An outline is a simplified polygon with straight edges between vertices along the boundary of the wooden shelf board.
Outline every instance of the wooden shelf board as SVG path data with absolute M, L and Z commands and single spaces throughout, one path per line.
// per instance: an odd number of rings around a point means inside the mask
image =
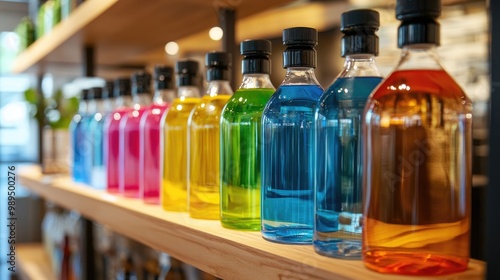
M 30 280 L 55 280 L 59 278 L 54 275 L 49 258 L 47 255 L 43 246 L 41 243 L 21 243 L 16 246 L 16 253 L 18 268 L 17 272 L 21 279 Z
M 218 24 L 218 18 L 217 7 L 229 7 L 234 8 L 238 19 L 243 18 L 267 9 L 286 4 L 293 0 L 257 0 L 253 1 L 233 0 L 217 0 L 213 1 L 195 0 L 157 0 L 145 2 L 141 0 L 87 0 L 80 5 L 68 18 L 56 25 L 52 31 L 39 39 L 16 58 L 13 68 L 13 72 L 42 72 L 52 63 L 71 63 L 76 65 L 82 62 L 82 45 L 94 45 L 96 53 L 97 65 L 119 65 L 127 62 L 132 57 L 163 47 L 167 42 L 180 39 L 196 33 Z M 138 62 L 146 64 L 146 60 Z
M 76 210 L 86 217 L 108 226 L 115 231 L 145 244 L 155 249 L 163 251 L 183 261 L 191 264 L 211 274 L 226 279 L 255 279 L 256 274 L 261 279 L 382 279 L 386 280 L 397 279 L 415 279 L 415 277 L 409 277 L 379 274 L 366 269 L 360 261 L 349 261 L 329 258 L 316 254 L 311 246 L 299 246 L 278 244 L 264 241 L 259 232 L 245 232 L 222 228 L 219 221 L 198 220 L 190 218 L 187 213 L 182 213 L 163 211 L 160 206 L 148 205 L 137 199 L 131 199 L 113 195 L 73 182 L 65 175 L 43 176 L 39 167 L 31 166 L 20 170 L 20 183 L 41 196 L 66 208 Z M 438 277 L 433 279 L 478 279 L 484 278 L 485 263 L 480 261 L 471 260 L 468 271 L 448 277 Z

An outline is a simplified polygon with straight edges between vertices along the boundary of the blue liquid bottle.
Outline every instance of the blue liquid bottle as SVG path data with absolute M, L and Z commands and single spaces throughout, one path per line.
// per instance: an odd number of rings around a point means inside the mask
M 378 52 L 378 38 L 375 33 L 379 26 L 379 13 L 372 10 L 354 10 L 341 14 L 341 30 L 344 34 L 342 41 L 342 55 L 345 59 L 344 68 L 332 85 L 325 91 L 318 104 L 315 115 L 316 131 L 316 196 L 314 250 L 320 254 L 336 258 L 361 259 L 362 207 L 362 156 L 361 147 L 362 139 L 361 130 L 362 114 L 369 95 L 372 91 L 382 80 L 382 76 L 376 64 L 374 59 Z
M 113 85 L 108 83 L 105 88 L 96 87 L 91 89 L 96 105 L 96 112 L 92 117 L 91 121 L 89 124 L 89 129 L 92 133 L 92 146 L 91 169 L 91 186 L 98 189 L 105 189 L 106 185 L 106 173 L 104 163 L 103 143 L 104 137 L 104 133 L 103 128 L 105 119 L 111 110 L 108 98 L 113 89 Z
M 283 42 L 286 48 L 283 54 L 283 66 L 287 71 L 284 81 L 273 95 L 265 107 L 262 119 L 261 203 L 262 235 L 267 240 L 281 243 L 298 244 L 311 244 L 313 236 L 314 199 L 313 178 L 310 174 L 314 171 L 313 128 L 315 107 L 323 91 L 315 76 L 316 54 L 314 47 L 317 43 L 317 30 L 310 28 L 298 27 L 283 30 Z
M 71 141 L 72 163 L 72 179 L 76 182 L 84 182 L 84 169 L 83 165 L 84 151 L 82 151 L 82 147 L 85 135 L 83 128 L 83 121 L 87 114 L 87 104 L 90 98 L 89 89 L 83 89 L 80 100 L 78 113 L 74 116 L 70 124 Z

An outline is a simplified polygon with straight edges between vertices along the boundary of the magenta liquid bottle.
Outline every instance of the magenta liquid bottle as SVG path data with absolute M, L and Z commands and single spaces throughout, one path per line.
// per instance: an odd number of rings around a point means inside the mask
M 163 125 L 166 110 L 169 108 L 175 97 L 175 93 L 173 89 L 173 68 L 161 65 L 155 67 L 154 78 L 155 89 L 156 89 L 153 99 L 153 104 L 147 108 L 142 117 L 140 127 L 141 125 L 142 134 L 140 156 L 140 175 L 143 194 L 142 192 L 144 202 L 152 204 L 160 204 L 160 190 L 162 174 L 161 160 L 163 137 Z
M 106 118 L 104 126 L 104 158 L 106 169 L 107 178 L 106 179 L 106 188 L 109 193 L 118 193 L 119 191 L 120 179 L 119 164 L 122 160 L 122 156 L 119 151 L 120 135 L 119 131 L 121 119 L 131 108 L 132 102 L 130 88 L 130 79 L 124 78 L 115 80 L 113 95 L 115 98 L 115 108 Z
M 120 152 L 123 156 L 120 162 L 120 176 L 122 179 L 119 186 L 121 194 L 127 197 L 142 198 L 141 181 L 139 169 L 140 165 L 140 151 L 143 146 L 141 142 L 141 133 L 140 125 L 141 119 L 148 106 L 151 102 L 151 94 L 150 90 L 151 76 L 149 73 L 141 71 L 132 75 L 132 91 L 133 105 L 131 110 L 124 115 L 120 123 L 120 144 L 119 146 Z

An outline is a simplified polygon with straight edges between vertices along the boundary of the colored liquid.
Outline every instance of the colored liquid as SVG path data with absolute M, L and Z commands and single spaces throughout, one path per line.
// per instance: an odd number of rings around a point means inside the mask
M 73 119 L 70 125 L 71 137 L 72 152 L 73 160 L 72 165 L 73 163 L 72 170 L 72 177 L 75 182 L 84 182 L 84 171 L 83 164 L 85 153 L 85 148 L 82 144 L 85 138 L 83 131 L 82 124 L 82 115 L 78 114 L 73 117 Z
M 276 93 L 272 96 L 263 113 L 262 126 L 263 137 L 261 174 L 262 178 L 262 235 L 267 240 L 284 243 L 308 244 L 312 242 L 313 233 L 314 199 L 313 176 L 310 176 L 314 170 L 313 131 L 314 113 L 315 107 L 323 91 L 320 86 L 312 85 L 285 85 L 279 87 Z
M 471 113 L 470 102 L 462 91 L 446 72 L 437 70 L 406 70 L 395 72 L 388 77 L 373 95 L 367 106 L 364 129 L 366 140 L 364 147 L 365 160 L 364 173 L 364 205 L 363 256 L 365 265 L 369 268 L 380 272 L 415 275 L 442 275 L 466 270 L 469 258 L 470 226 L 471 159 Z
M 127 108 L 123 108 L 115 111 L 109 115 L 106 119 L 104 127 L 104 142 L 105 163 L 107 174 L 107 191 L 113 193 L 118 193 L 121 179 L 120 176 L 119 164 L 123 159 L 123 154 L 120 154 L 120 123 L 123 117 L 131 109 Z
M 368 96 L 381 81 L 382 77 L 355 77 L 353 78 L 339 78 L 327 89 L 319 101 L 316 116 L 316 180 L 316 202 L 314 244 L 315 251 L 324 255 L 341 258 L 361 259 L 362 203 L 362 186 L 361 119 Z
M 104 138 L 103 125 L 104 127 L 105 116 L 100 113 L 96 113 L 93 118 L 89 125 L 89 130 L 93 132 L 92 151 L 92 166 L 91 185 L 95 188 L 102 189 L 106 189 L 106 172 L 104 162 L 104 151 L 103 153 Z
M 220 95 L 212 97 L 207 94 L 194 109 L 190 116 L 189 135 L 190 150 L 189 175 L 189 212 L 191 217 L 205 219 L 220 219 L 220 168 L 219 164 L 220 148 L 220 118 L 223 107 L 231 96 L 229 95 Z
M 151 105 L 144 114 L 141 121 L 141 128 L 143 132 L 143 144 L 140 157 L 140 171 L 143 182 L 143 198 L 144 202 L 152 204 L 160 204 L 161 171 L 161 143 L 163 142 L 162 125 L 163 118 L 165 111 L 168 107 L 167 104 L 157 105 L 159 104 Z
M 147 108 L 142 107 L 139 109 L 134 109 L 128 112 L 122 119 L 120 125 L 120 132 L 122 135 L 120 148 L 123 155 L 120 168 L 121 175 L 123 178 L 120 185 L 120 193 L 127 197 L 140 198 L 142 195 L 141 181 L 139 169 L 140 167 L 140 150 L 143 145 L 140 138 L 140 120 L 146 109 Z
M 90 185 L 91 183 L 92 163 L 92 159 L 93 131 L 90 131 L 89 126 L 90 123 L 93 118 L 89 115 L 86 115 L 81 118 L 79 123 L 75 129 L 75 138 L 76 142 L 74 162 L 74 170 L 76 171 L 74 181 L 84 183 Z
M 275 89 L 239 89 L 228 102 L 222 114 L 221 127 L 221 154 L 220 158 L 221 174 L 221 222 L 224 227 L 240 229 L 259 230 L 261 225 L 260 220 L 260 176 L 261 154 L 261 121 L 262 113 L 267 102 L 273 93 Z
M 187 189 L 188 179 L 187 174 L 188 162 L 188 122 L 189 116 L 194 107 L 200 102 L 201 98 L 176 98 L 172 104 L 166 115 L 164 129 L 164 136 L 163 175 L 162 190 L 163 196 L 162 201 L 162 205 L 165 210 L 174 211 L 187 211 Z

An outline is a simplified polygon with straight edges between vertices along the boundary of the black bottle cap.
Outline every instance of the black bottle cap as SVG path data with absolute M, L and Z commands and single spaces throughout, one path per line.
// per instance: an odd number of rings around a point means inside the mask
M 93 95 L 90 91 L 89 89 L 82 89 L 81 95 L 81 99 L 86 101 L 89 100 L 93 99 Z
M 101 87 L 92 87 L 90 90 L 93 96 L 93 98 L 99 100 L 104 99 L 107 97 L 103 94 L 105 94 L 102 89 Z
M 150 87 L 151 83 L 151 75 L 148 73 L 144 71 L 138 71 L 132 75 L 132 95 L 135 95 L 145 93 L 151 93 Z
M 199 64 L 197 61 L 191 60 L 182 60 L 177 62 L 175 67 L 175 71 L 177 74 L 177 85 L 178 87 L 185 86 L 196 86 L 197 84 L 197 77 L 199 68 Z
M 434 18 L 435 19 L 439 17 L 441 13 L 441 0 L 398 0 L 396 6 L 396 18 L 400 20 L 404 20 L 408 19 L 424 17 Z
M 157 65 L 154 70 L 155 80 L 155 88 L 158 90 L 169 89 L 173 89 L 173 79 L 174 73 L 173 68 L 168 66 L 162 65 Z
M 436 20 L 441 15 L 441 0 L 398 0 L 396 6 L 396 18 L 403 21 L 402 22 L 398 29 L 398 46 L 401 47 L 408 45 L 419 44 L 431 44 L 440 45 L 440 27 Z
M 341 41 L 341 53 L 343 57 L 354 54 L 371 54 L 378 55 L 379 38 L 375 33 L 378 29 L 380 25 L 380 17 L 378 12 L 370 9 L 361 9 L 357 10 L 353 10 L 346 12 L 341 15 L 341 31 L 345 34 Z
M 294 67 L 309 67 L 316 68 L 316 52 L 314 48 L 317 44 L 318 40 L 318 33 L 316 29 L 305 27 L 296 27 L 283 30 L 283 44 L 287 47 L 283 53 L 283 68 Z
M 131 82 L 129 78 L 120 78 L 115 80 L 114 89 L 114 97 L 125 96 L 130 96 L 131 94 Z
M 220 80 L 229 80 L 230 76 L 230 70 L 232 62 L 231 54 L 224 52 L 210 52 L 206 54 L 205 60 L 205 64 L 207 68 L 207 81 Z
M 103 93 L 106 97 L 107 98 L 114 98 L 114 82 L 112 81 L 106 81 L 105 86 L 103 88 Z
M 269 57 L 271 53 L 272 46 L 270 41 L 266 40 L 246 40 L 240 43 L 240 52 L 244 57 L 242 61 L 242 74 L 260 73 L 269 74 L 270 72 L 270 61 Z

